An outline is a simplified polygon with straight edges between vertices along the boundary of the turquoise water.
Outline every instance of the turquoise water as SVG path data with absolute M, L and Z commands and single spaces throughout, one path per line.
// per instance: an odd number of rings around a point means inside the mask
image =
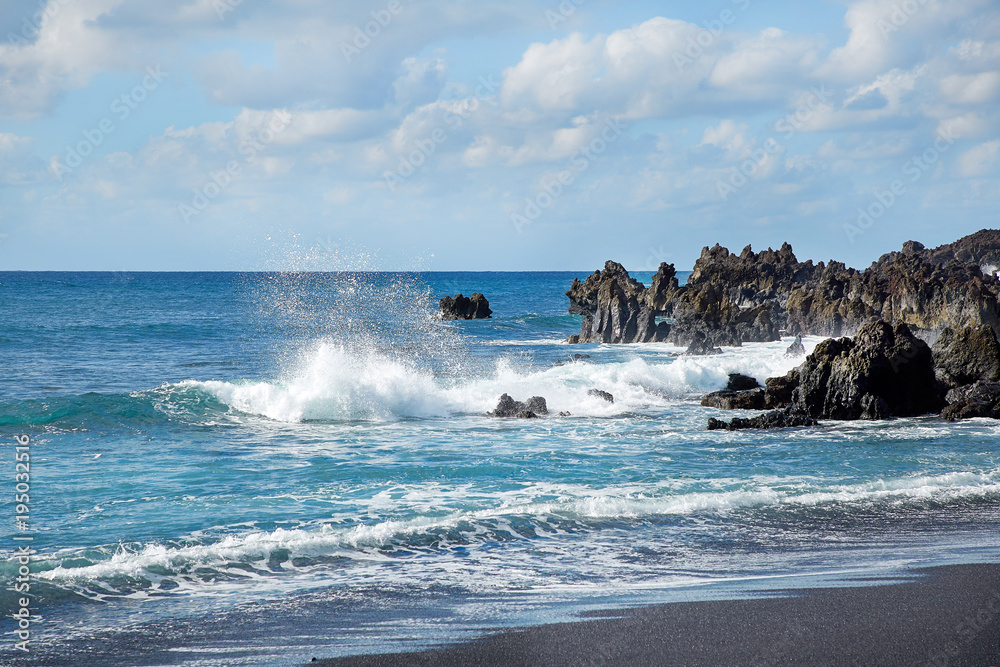
M 812 582 L 877 576 L 937 563 L 998 560 L 994 528 L 1000 515 L 1000 425 L 987 419 L 949 425 L 933 417 L 760 433 L 708 433 L 705 421 L 720 412 L 699 406 L 700 395 L 725 385 L 729 371 L 764 377 L 784 373 L 800 361 L 783 356 L 788 343 L 752 344 L 709 358 L 681 358 L 670 344 L 569 346 L 560 342 L 581 326 L 563 293 L 578 273 L 277 274 L 0 273 L 0 436 L 7 445 L 8 519 L 4 523 L 3 610 L 16 609 L 14 536 L 34 537 L 32 652 L 29 659 L 12 651 L 12 618 L 3 619 L 3 659 L 15 664 L 130 664 L 271 665 L 372 650 L 400 650 L 473 635 L 487 628 L 570 618 L 581 610 L 680 599 L 729 597 Z M 31 511 L 28 531 L 14 530 L 14 435 L 31 438 Z M 441 295 L 485 292 L 495 313 L 488 321 L 440 322 L 431 316 Z M 538 394 L 569 417 L 505 421 L 484 417 L 504 391 L 521 400 Z M 587 394 L 594 387 L 614 394 L 613 404 Z

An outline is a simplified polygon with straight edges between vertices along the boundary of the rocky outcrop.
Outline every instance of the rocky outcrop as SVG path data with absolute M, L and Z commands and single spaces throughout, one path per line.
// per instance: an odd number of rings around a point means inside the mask
M 793 342 L 786 350 L 785 355 L 788 356 L 806 356 L 805 348 L 802 341 L 801 335 L 797 334 Z
M 932 354 L 928 345 L 913 335 L 905 324 L 899 323 L 892 325 L 882 320 L 874 320 L 862 326 L 854 338 L 829 339 L 820 343 L 798 369 L 798 384 L 793 393 L 792 408 L 816 418 L 851 420 L 915 416 L 939 411 L 944 403 L 934 372 Z
M 945 398 L 948 405 L 941 411 L 941 417 L 949 421 L 977 417 L 1000 419 L 1000 344 L 991 327 L 985 326 L 969 327 L 957 330 L 946 329 L 935 343 L 932 349 L 938 379 L 948 390 Z
M 914 336 L 905 324 L 890 324 L 882 320 L 872 320 L 862 326 L 854 338 L 827 339 L 821 342 L 798 368 L 781 377 L 766 379 L 761 408 L 783 408 L 751 419 L 710 424 L 709 428 L 776 428 L 786 424 L 797 425 L 805 419 L 874 420 L 922 415 L 939 411 L 945 403 L 940 384 L 935 376 L 931 348 Z
M 990 326 L 983 325 L 978 327 L 966 327 L 956 331 L 949 328 L 945 329 L 932 348 L 934 363 L 939 379 L 952 387 L 972 384 L 978 381 L 1000 381 L 1000 343 Z
M 722 349 L 714 346 L 703 331 L 696 331 L 684 354 L 692 356 L 701 356 L 722 354 Z
M 926 261 L 932 264 L 946 264 L 953 261 L 984 266 L 1000 267 L 1000 230 L 984 229 L 949 244 L 943 245 L 933 249 L 925 249 L 921 244 L 911 241 L 904 245 L 903 252 L 909 252 L 920 255 Z
M 707 394 L 701 401 L 702 406 L 729 410 L 734 409 L 760 410 L 765 408 L 765 392 L 760 386 L 756 379 L 742 374 L 734 373 L 729 375 L 729 379 L 725 389 Z
M 948 406 L 942 410 L 941 417 L 949 421 L 979 417 L 1000 419 L 1000 383 L 988 381 L 978 381 L 973 384 L 950 390 L 947 395 Z
M 473 293 L 470 299 L 459 293 L 453 297 L 446 296 L 440 300 L 438 316 L 443 320 L 463 320 L 491 318 L 492 312 L 487 299 L 480 293 Z
M 526 402 L 517 401 L 505 393 L 500 398 L 495 410 L 487 413 L 488 416 L 506 418 L 514 417 L 521 418 L 534 418 L 539 416 L 548 414 L 546 400 L 542 397 L 537 396 L 529 398 Z
M 797 369 L 793 369 L 784 376 L 769 378 L 765 380 L 765 409 L 771 409 L 787 407 L 791 405 L 794 399 L 794 392 L 799 383 L 799 373 Z
M 854 338 L 827 339 L 821 342 L 799 367 L 780 377 L 766 379 L 764 390 L 724 391 L 708 394 L 701 405 L 728 409 L 746 407 L 760 409 L 782 408 L 751 419 L 736 419 L 729 423 L 711 419 L 709 429 L 773 428 L 796 423 L 799 415 L 813 419 L 870 420 L 915 416 L 941 411 L 941 417 L 950 421 L 976 417 L 1000 418 L 1000 342 L 988 326 L 945 331 L 932 349 L 914 335 L 905 324 L 872 320 L 862 326 Z
M 765 392 L 761 389 L 742 391 L 719 391 L 708 394 L 701 401 L 701 406 L 729 410 L 739 409 L 752 410 L 761 410 L 765 408 Z
M 718 245 L 704 248 L 686 284 L 680 287 L 673 264 L 661 264 L 648 289 L 630 277 L 621 265 L 611 262 L 581 283 L 575 280 L 569 292 L 570 311 L 586 316 L 578 342 L 642 342 L 668 339 L 675 344 L 709 350 L 751 342 L 777 341 L 780 333 L 837 336 L 851 335 L 872 318 L 905 324 L 932 337 L 947 327 L 954 329 L 987 325 L 1000 334 L 1000 279 L 982 268 L 1000 266 L 1000 230 L 983 230 L 947 245 L 929 250 L 915 241 L 906 242 L 900 251 L 888 253 L 862 272 L 832 260 L 828 263 L 799 262 L 787 242 L 778 251 L 768 249 L 755 254 L 748 245 L 737 255 Z M 656 318 L 669 318 L 674 323 L 657 325 Z
M 739 373 L 729 373 L 728 378 L 727 385 L 725 389 L 731 391 L 744 391 L 757 389 L 761 388 L 760 384 L 755 378 Z
M 622 265 L 608 260 L 603 271 L 595 272 L 582 283 L 576 278 L 566 293 L 570 300 L 569 312 L 584 315 L 581 333 L 570 338 L 569 342 L 576 343 L 598 342 L 603 343 L 627 343 L 658 342 L 664 340 L 669 332 L 669 326 L 665 323 L 658 325 L 654 311 L 645 302 L 645 286 L 631 278 Z
M 743 342 L 780 340 L 779 327 L 775 320 L 775 296 L 787 292 L 798 270 L 791 248 L 787 243 L 777 252 L 769 250 L 754 254 L 748 245 L 739 256 L 718 245 L 704 248 L 684 287 L 676 287 L 668 281 L 655 279 L 647 300 L 655 304 L 663 303 L 662 311 L 675 321 L 671 329 L 671 341 L 678 345 L 687 345 L 700 333 L 712 346 L 739 346 Z M 673 265 L 661 265 L 660 271 L 673 276 Z
M 614 398 L 612 394 L 608 392 L 595 388 L 588 390 L 587 394 L 601 399 L 606 401 L 610 403 L 614 403 Z
M 786 409 L 767 412 L 752 418 L 735 418 L 728 422 L 712 418 L 708 422 L 708 430 L 721 430 L 768 429 L 816 426 L 818 423 L 816 419 L 804 413 Z

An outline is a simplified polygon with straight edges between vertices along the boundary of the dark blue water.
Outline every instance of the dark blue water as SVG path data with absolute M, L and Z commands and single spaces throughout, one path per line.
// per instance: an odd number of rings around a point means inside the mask
M 946 562 L 997 559 L 994 531 L 1000 510 L 999 426 L 987 420 L 950 425 L 932 417 L 762 433 L 707 433 L 704 423 L 718 412 L 698 405 L 701 394 L 724 386 L 729 371 L 764 377 L 786 372 L 800 361 L 783 356 L 786 343 L 748 345 L 711 358 L 678 358 L 672 345 L 569 346 L 561 341 L 579 330 L 580 318 L 567 314 L 565 291 L 577 273 L 295 274 L 0 273 L 0 437 L 5 443 L 8 519 L 4 521 L 3 613 L 16 611 L 14 537 L 31 536 L 33 614 L 31 656 L 19 656 L 8 644 L 0 656 L 33 664 L 281 664 L 360 651 L 397 650 L 467 636 L 487 627 L 562 619 L 587 608 L 695 597 L 725 597 L 762 589 Z M 485 292 L 495 313 L 491 321 L 441 322 L 432 316 L 441 295 Z M 30 437 L 30 522 L 21 530 L 14 524 L 14 436 Z M 536 420 L 496 420 L 484 416 L 504 391 L 519 399 L 543 395 L 553 416 Z M 614 394 L 613 404 L 588 394 L 594 387 Z

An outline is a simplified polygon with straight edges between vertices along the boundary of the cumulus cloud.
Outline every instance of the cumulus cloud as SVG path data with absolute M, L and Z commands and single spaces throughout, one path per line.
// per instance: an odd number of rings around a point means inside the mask
M 892 68 L 911 69 L 928 53 L 953 43 L 957 32 L 975 29 L 975 18 L 981 16 L 991 5 L 990 0 L 969 0 L 962 2 L 949 2 L 945 0 L 860 0 L 850 4 L 845 14 L 844 24 L 849 30 L 848 41 L 842 46 L 834 48 L 827 59 L 818 68 L 819 74 L 832 80 L 848 81 L 871 77 Z
M 966 176 L 982 176 L 994 170 L 997 164 L 998 152 L 1000 152 L 1000 140 L 994 140 L 976 146 L 963 154 L 959 159 L 959 166 L 962 174 Z
M 1000 130 L 1000 11 L 983 0 L 960 3 L 926 0 L 913 15 L 890 22 L 896 0 L 856 0 L 842 10 L 848 37 L 837 40 L 816 30 L 793 31 L 778 12 L 752 30 L 737 20 L 718 31 L 664 14 L 627 26 L 608 21 L 604 32 L 568 32 L 592 24 L 583 5 L 577 17 L 537 40 L 545 6 L 525 0 L 473 3 L 451 0 L 403 4 L 403 11 L 357 38 L 388 4 L 383 0 L 342 3 L 308 0 L 292 3 L 244 2 L 220 17 L 212 0 L 71 0 L 45 24 L 36 39 L 0 47 L 0 116 L 26 118 L 61 112 L 63 121 L 79 110 L 57 110 L 64 92 L 87 87 L 97 74 L 143 69 L 153 55 L 170 58 L 171 84 L 188 88 L 116 135 L 116 148 L 96 153 L 63 184 L 44 174 L 49 155 L 37 155 L 43 123 L 0 135 L 0 178 L 5 185 L 27 186 L 48 178 L 53 202 L 171 211 L 233 159 L 243 171 L 206 216 L 251 216 L 282 200 L 281 217 L 301 222 L 332 210 L 354 219 L 430 220 L 441 225 L 478 219 L 515 212 L 582 148 L 599 138 L 609 120 L 622 123 L 626 133 L 582 171 L 545 216 L 552 228 L 610 215 L 627 223 L 658 212 L 679 211 L 708 225 L 775 226 L 803 216 L 839 230 L 835 217 L 853 209 L 852 197 L 899 176 L 901 163 L 931 145 L 936 131 L 949 129 L 961 139 L 921 181 L 921 192 L 948 187 L 958 202 L 992 201 Z M 512 30 L 490 56 L 495 81 L 465 62 L 473 39 L 527 24 L 532 32 Z M 243 150 L 279 112 L 292 118 L 249 163 Z M 413 160 L 420 163 L 388 197 L 384 175 Z M 723 199 L 718 188 L 743 166 L 750 172 L 738 191 Z

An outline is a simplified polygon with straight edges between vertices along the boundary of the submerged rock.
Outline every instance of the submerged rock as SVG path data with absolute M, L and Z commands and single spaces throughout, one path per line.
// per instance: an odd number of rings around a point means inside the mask
M 443 320 L 463 320 L 491 318 L 492 312 L 487 299 L 480 293 L 473 293 L 470 299 L 459 293 L 453 297 L 446 296 L 440 300 L 438 317 Z
M 614 398 L 612 394 L 608 392 L 598 389 L 594 388 L 587 391 L 588 395 L 597 397 L 602 399 L 610 403 L 614 403 Z
M 507 394 L 505 392 L 500 398 L 495 410 L 487 413 L 488 416 L 506 418 L 514 417 L 521 418 L 532 418 L 548 414 L 546 400 L 542 397 L 537 396 L 529 398 L 526 402 L 520 402 L 515 400 Z
M 722 354 L 721 348 L 715 347 L 708 339 L 705 333 L 701 331 L 697 331 L 694 335 L 687 349 L 684 354 L 694 356 L 701 356 Z
M 735 418 L 729 422 L 712 418 L 708 422 L 708 430 L 724 430 L 767 429 L 816 426 L 818 423 L 816 419 L 804 413 L 787 409 L 767 412 L 751 418 Z
M 793 342 L 786 350 L 785 355 L 788 356 L 803 356 L 806 354 L 804 344 L 803 346 L 801 335 L 797 334 Z

